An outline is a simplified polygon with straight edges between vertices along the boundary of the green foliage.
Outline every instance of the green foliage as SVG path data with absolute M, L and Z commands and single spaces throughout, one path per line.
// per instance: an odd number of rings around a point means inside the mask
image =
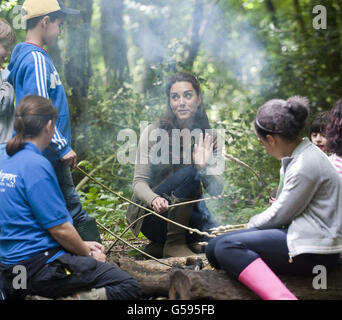
M 226 152 L 251 166 L 267 184 L 267 190 L 251 171 L 231 161 L 226 161 L 224 194 L 230 194 L 229 200 L 208 201 L 208 206 L 220 223 L 239 223 L 248 221 L 249 217 L 265 209 L 268 205 L 268 198 L 272 189 L 277 186 L 280 163 L 267 155 L 254 133 L 252 125 L 257 108 L 272 97 L 286 98 L 295 94 L 307 95 L 319 109 L 325 107 L 320 101 L 324 101 L 326 92 L 317 90 L 319 86 L 326 87 L 329 81 L 329 75 L 324 73 L 324 68 L 317 65 L 322 51 L 313 39 L 321 36 L 310 30 L 314 38 L 307 39 L 298 29 L 293 7 L 277 3 L 275 8 L 277 19 L 271 16 L 263 1 L 246 0 L 242 1 L 222 2 L 212 10 L 213 20 L 206 31 L 206 35 L 202 40 L 202 45 L 192 70 L 200 80 L 208 113 L 210 117 L 212 126 L 224 128 L 226 133 Z M 178 13 L 178 7 L 170 13 L 167 9 L 168 5 L 150 1 L 136 2 L 136 6 L 131 3 L 126 9 L 130 23 L 127 27 L 130 54 L 131 74 L 135 81 L 124 83 L 118 91 L 113 92 L 101 86 L 101 57 L 95 60 L 98 73 L 94 75 L 88 98 L 92 107 L 89 114 L 89 161 L 98 164 L 107 157 L 117 152 L 119 144 L 116 140 L 118 131 L 124 128 L 129 128 L 136 131 L 139 138 L 139 121 L 145 120 L 150 123 L 158 118 L 165 106 L 165 96 L 163 90 L 165 77 L 176 70 L 187 69 L 183 63 L 189 41 L 183 31 L 190 27 L 193 2 L 187 4 L 186 14 L 180 19 L 174 18 Z M 96 174 L 115 190 L 121 190 L 126 196 L 130 196 L 134 165 L 119 165 L 115 159 Z M 141 30 L 147 33 L 154 32 L 155 43 L 151 43 L 151 53 L 154 54 L 155 46 L 164 49 L 162 59 L 152 60 L 149 66 L 153 71 L 152 94 L 140 92 L 145 65 L 143 48 L 141 46 Z M 313 75 L 318 69 L 323 72 L 319 80 Z M 160 16 L 156 16 L 153 8 L 158 8 Z M 104 219 L 112 220 L 111 215 L 103 215 Z M 96 10 L 95 24 L 100 19 Z M 310 23 L 310 19 L 303 10 L 306 19 Z M 157 24 L 157 28 L 149 29 Z
M 233 110 L 227 113 L 220 118 L 228 119 L 219 123 L 225 129 L 226 135 L 226 153 L 236 158 L 248 165 L 257 173 L 266 184 L 267 189 L 257 176 L 250 170 L 230 160 L 226 160 L 226 169 L 224 175 L 225 187 L 223 193 L 230 195 L 229 200 L 221 200 L 216 204 L 209 203 L 208 206 L 218 220 L 224 224 L 245 223 L 253 215 L 262 211 L 269 205 L 268 200 L 271 191 L 278 183 L 280 163 L 265 153 L 264 148 L 255 135 L 252 129 L 252 122 L 255 115 L 253 110 L 247 111 L 242 115 Z
M 249 217 L 265 209 L 268 205 L 269 192 L 277 185 L 280 163 L 269 156 L 254 134 L 253 123 L 257 109 L 266 101 L 273 98 L 287 98 L 293 95 L 305 95 L 312 101 L 312 113 L 330 109 L 332 104 L 341 94 L 342 81 L 341 68 L 342 19 L 340 0 L 270 1 L 260 0 L 204 1 L 201 19 L 194 15 L 196 5 L 201 2 L 194 0 L 174 0 L 170 2 L 159 0 L 133 0 L 125 1 L 123 21 L 127 45 L 127 55 L 131 75 L 122 83 L 106 83 L 106 67 L 104 62 L 101 41 L 112 41 L 102 38 L 100 31 L 101 13 L 99 8 L 100 0 L 94 0 L 90 46 L 91 65 L 93 71 L 87 97 L 86 119 L 87 123 L 83 132 L 73 138 L 75 146 L 87 137 L 86 158 L 92 166 L 88 171 L 99 166 L 95 174 L 96 178 L 115 191 L 119 191 L 127 197 L 131 197 L 134 165 L 118 163 L 117 151 L 124 142 L 117 140 L 119 131 L 126 128 L 133 130 L 139 139 L 141 121 L 154 122 L 166 107 L 164 88 L 165 78 L 176 70 L 186 69 L 195 73 L 201 83 L 205 105 L 213 128 L 225 128 L 226 136 L 226 152 L 244 162 L 254 169 L 267 184 L 267 189 L 251 171 L 227 159 L 224 175 L 225 182 L 224 193 L 230 195 L 229 199 L 209 201 L 208 206 L 220 223 L 239 223 L 248 221 Z M 85 210 L 116 232 L 120 232 L 125 226 L 124 216 L 127 205 L 123 201 L 103 190 L 90 181 L 82 187 L 80 193 Z M 312 26 L 312 9 L 317 4 L 326 5 L 328 13 L 328 30 L 315 30 Z M 186 60 L 196 35 L 200 43 L 198 52 L 193 66 L 186 65 Z M 10 21 L 14 18 L 11 10 L 17 1 L 1 1 L 1 15 Z M 197 35 L 192 29 L 195 20 L 200 22 L 200 30 Z M 24 40 L 24 31 L 16 30 L 18 41 Z M 61 49 L 62 55 L 60 60 L 65 64 L 69 57 Z M 75 171 L 74 177 L 77 184 L 83 177 Z M 68 95 L 72 95 L 73 89 L 65 85 Z M 59 42 L 60 48 L 64 44 L 62 38 Z
M 106 227 L 114 233 L 120 235 L 124 230 L 127 227 L 125 214 L 127 207 L 127 203 L 123 201 L 118 197 L 101 189 L 98 185 L 90 184 L 88 186 L 89 188 L 87 192 L 80 191 L 79 194 L 82 202 L 83 208 L 87 211 L 89 215 L 95 217 L 97 221 Z M 132 238 L 132 233 L 130 232 L 125 233 L 125 237 Z

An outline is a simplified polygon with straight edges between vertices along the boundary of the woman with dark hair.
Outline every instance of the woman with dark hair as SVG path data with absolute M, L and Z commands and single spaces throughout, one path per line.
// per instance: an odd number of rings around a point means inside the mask
M 166 86 L 167 106 L 164 116 L 158 121 L 148 126 L 141 134 L 136 160 L 133 187 L 134 194 L 132 200 L 149 207 L 158 213 L 180 224 L 201 230 L 207 230 L 217 225 L 212 218 L 204 202 L 179 206 L 168 209 L 169 205 L 202 197 L 202 185 L 209 194 L 214 195 L 220 194 L 223 187 L 221 173 L 210 160 L 218 159 L 218 137 L 215 131 L 211 129 L 204 106 L 199 82 L 191 73 L 179 72 L 170 78 Z M 149 253 L 157 257 L 186 256 L 193 255 L 196 250 L 195 243 L 203 239 L 197 235 L 188 233 L 182 228 L 153 215 L 151 215 L 133 225 L 133 231 L 137 236 L 140 231 L 152 242 L 144 249 Z M 127 219 L 130 224 L 146 212 L 130 204 L 127 213 Z
M 0 163 L 0 300 L 22 298 L 28 294 L 56 298 L 67 296 L 73 294 L 73 299 L 96 300 L 117 300 L 137 299 L 140 293 L 140 287 L 136 280 L 121 270 L 105 262 L 104 247 L 99 243 L 91 241 L 83 241 L 73 225 L 71 216 L 68 211 L 52 165 L 41 153 L 48 146 L 55 132 L 55 124 L 58 114 L 56 109 L 50 100 L 43 97 L 28 95 L 19 102 L 16 112 L 14 127 L 16 134 L 7 144 L 6 149 L 8 155 Z M 18 266 L 24 268 L 26 276 L 25 285 L 15 286 L 13 280 L 17 273 Z
M 298 275 L 311 274 L 315 265 L 324 265 L 328 271 L 337 265 L 339 254 L 342 250 L 342 187 L 337 173 L 326 156 L 306 138 L 302 138 L 301 133 L 305 125 L 305 121 L 309 113 L 309 103 L 306 98 L 298 97 L 292 97 L 287 100 L 270 100 L 259 108 L 254 124 L 256 134 L 268 153 L 282 162 L 278 192 L 275 202 L 263 212 L 252 217 L 247 225 L 247 229 L 233 232 L 217 237 L 210 241 L 206 249 L 206 254 L 210 264 L 216 268 L 225 270 L 228 274 L 237 279 L 263 299 L 272 300 L 279 300 L 284 299 L 295 300 L 296 298 L 285 286 L 274 273 Z
M 337 170 L 342 180 L 342 99 L 339 99 L 335 104 L 329 115 L 328 124 L 327 122 L 325 133 L 327 141 L 326 146 L 328 152 L 332 153 L 329 158 L 330 160 Z

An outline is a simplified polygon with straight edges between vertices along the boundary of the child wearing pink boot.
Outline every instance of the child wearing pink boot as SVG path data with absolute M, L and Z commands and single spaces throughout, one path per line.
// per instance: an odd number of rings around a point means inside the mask
M 309 103 L 306 98 L 298 97 L 292 97 L 287 100 L 274 99 L 269 101 L 259 108 L 254 124 L 256 134 L 268 153 L 282 162 L 280 181 L 277 198 L 273 204 L 263 212 L 252 217 L 247 225 L 247 229 L 228 233 L 217 237 L 210 241 L 206 249 L 206 255 L 210 264 L 216 268 L 225 270 L 230 276 L 234 277 L 253 291 L 261 298 L 267 300 L 297 300 L 275 274 L 312 275 L 313 268 L 317 265 L 323 265 L 329 271 L 337 265 L 342 246 L 342 186 L 338 174 L 326 155 L 310 142 L 308 138 L 302 138 L 301 132 L 305 125 L 305 121 L 309 113 Z

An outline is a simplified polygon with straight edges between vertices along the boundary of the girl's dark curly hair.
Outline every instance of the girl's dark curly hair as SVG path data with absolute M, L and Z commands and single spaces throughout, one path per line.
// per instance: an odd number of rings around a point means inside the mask
M 338 156 L 342 156 L 342 99 L 339 99 L 334 105 L 333 109 L 330 112 L 328 121 L 326 127 L 325 134 L 326 140 L 327 138 L 326 148 L 328 152 L 337 154 Z
M 329 112 L 327 111 L 323 111 L 325 112 L 318 113 L 313 119 L 310 126 L 309 133 L 308 135 L 311 141 L 311 134 L 314 133 L 320 133 L 325 134 L 325 129 L 329 116 Z

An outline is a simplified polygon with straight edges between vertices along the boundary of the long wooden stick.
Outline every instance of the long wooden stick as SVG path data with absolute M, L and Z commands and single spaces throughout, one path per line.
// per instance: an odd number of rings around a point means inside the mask
M 92 170 L 89 174 L 92 175 L 96 172 L 102 168 L 113 159 L 114 159 L 115 155 L 115 154 L 106 159 L 103 163 Z M 79 182 L 75 189 L 77 190 L 75 191 L 79 191 L 88 180 L 89 178 L 86 176 Z
M 76 168 L 94 182 L 98 184 L 102 187 L 109 192 L 126 201 L 146 211 L 151 213 L 164 220 L 170 223 L 172 223 L 184 229 L 188 230 L 191 234 L 193 233 L 197 233 L 198 235 L 205 236 L 212 238 L 213 236 L 206 232 L 201 232 L 200 230 L 188 227 L 178 223 L 163 216 L 150 209 L 143 206 L 139 204 L 134 202 L 131 200 L 112 190 L 91 176 L 86 172 L 84 170 L 77 166 Z
M 240 165 L 248 169 L 249 170 L 258 178 L 269 193 L 271 192 L 268 188 L 267 184 L 266 183 L 262 178 L 255 170 L 245 163 L 239 159 L 238 159 L 233 156 L 228 154 L 224 154 L 224 155 L 227 159 L 232 161 L 239 165 Z
M 172 265 L 170 265 L 150 255 L 136 247 L 132 245 L 123 239 L 112 232 L 107 228 L 103 225 L 101 223 L 97 222 L 97 224 L 107 232 L 111 234 L 113 236 L 127 245 L 135 250 L 139 251 L 139 252 L 148 257 L 156 261 L 169 267 L 172 267 Z
M 162 219 L 166 221 L 174 224 L 187 230 L 191 233 L 197 233 L 198 235 L 205 236 L 209 238 L 215 238 L 216 235 L 205 232 L 201 232 L 200 230 L 191 228 L 178 223 L 163 216 L 153 211 L 148 208 L 144 207 L 139 204 L 134 202 L 118 193 L 112 190 L 94 178 L 89 174 L 83 170 L 77 165 L 77 169 L 91 180 L 99 185 L 109 192 L 130 203 L 150 213 L 141 216 L 130 224 L 124 231 L 121 236 L 123 236 L 129 229 L 133 225 L 140 220 L 151 214 L 153 214 Z M 229 197 L 229 195 L 221 195 L 219 196 L 214 196 L 195 200 L 174 204 L 169 206 L 170 208 L 187 204 L 192 203 L 210 200 L 213 199 L 220 199 Z M 119 237 L 120 236 L 115 235 L 109 230 L 102 225 L 98 223 L 101 227 L 109 232 L 116 237 L 116 240 L 106 252 L 109 253 L 118 240 L 125 241 Z M 143 251 L 133 246 L 133 248 L 147 256 L 152 257 Z M 234 230 L 243 229 L 238 224 Z
M 189 204 L 196 203 L 204 201 L 219 199 L 222 199 L 231 197 L 231 195 L 220 195 L 218 196 L 212 196 L 205 198 L 201 198 L 189 201 L 177 203 L 169 205 L 168 208 L 170 208 L 184 205 Z
M 252 168 L 248 165 L 242 161 L 228 154 L 225 154 L 225 157 L 230 160 L 250 170 L 261 182 L 268 191 L 269 191 L 267 185 L 260 175 Z M 219 199 L 222 199 L 231 197 L 231 195 L 227 195 L 223 194 L 225 195 L 213 196 L 207 197 L 189 201 L 169 205 L 169 208 L 180 206 L 188 204 L 196 203 L 204 201 Z M 96 180 L 89 174 L 87 173 L 78 166 L 77 167 L 78 171 L 79 170 L 90 179 L 104 188 L 108 191 L 114 194 L 128 202 L 141 208 L 143 207 L 126 198 L 115 192 L 110 189 Z M 144 208 L 146 211 L 151 211 L 149 212 L 153 213 L 152 211 L 146 208 Z M 95 172 L 98 168 L 94 169 L 91 173 Z M 166 220 L 168 218 L 162 217 Z M 191 232 L 195 232 L 192 229 Z
M 146 214 L 145 214 L 141 216 L 134 221 L 124 230 L 120 236 L 120 237 L 124 237 L 122 236 L 136 223 L 140 220 L 146 217 L 147 216 L 151 215 L 153 213 L 148 213 Z M 109 253 L 118 241 L 118 240 L 117 238 L 109 248 L 107 251 L 107 253 Z

